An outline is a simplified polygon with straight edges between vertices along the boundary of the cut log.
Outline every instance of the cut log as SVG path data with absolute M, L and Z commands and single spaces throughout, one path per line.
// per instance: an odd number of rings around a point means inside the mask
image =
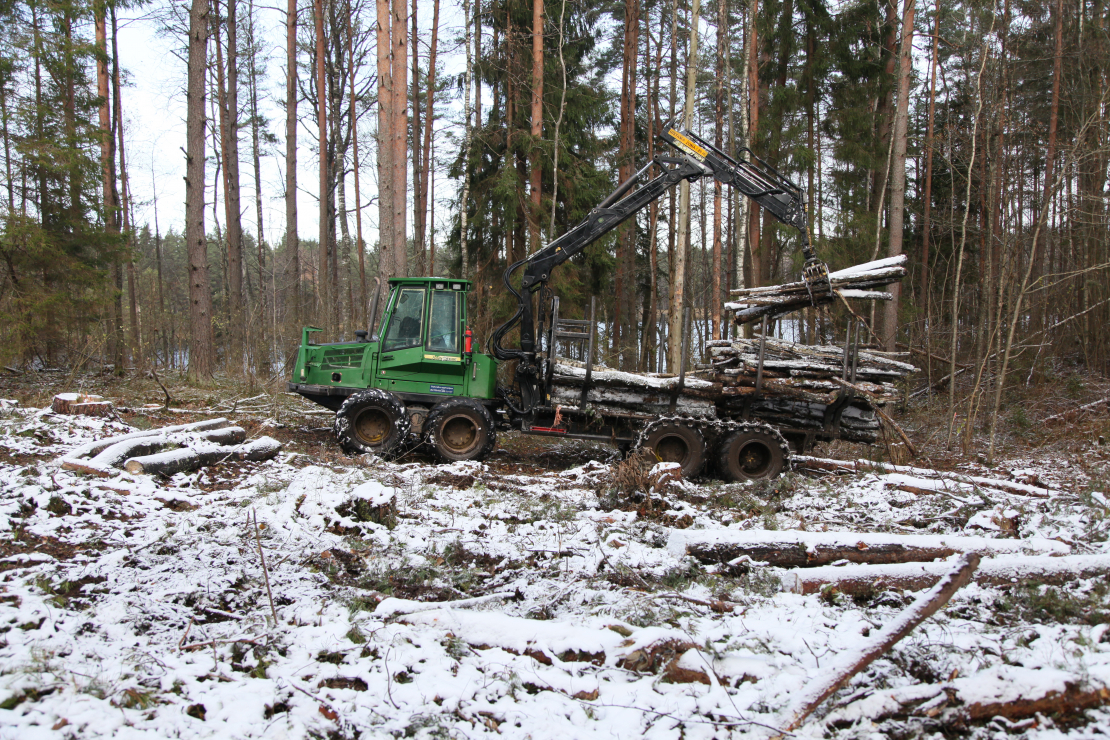
M 945 563 L 903 563 L 884 565 L 829 566 L 798 570 L 783 577 L 786 590 L 803 594 L 817 593 L 829 586 L 849 596 L 866 595 L 885 590 L 915 591 L 931 587 L 947 572 L 949 565 Z M 1110 573 L 1110 555 L 1070 555 L 1061 557 L 1039 556 L 1008 556 L 983 559 L 974 579 L 977 584 L 988 586 L 1007 586 L 1016 583 L 1039 583 L 1045 585 L 1059 585 L 1080 579 L 1103 577 Z
M 104 400 L 101 396 L 76 393 L 63 393 L 53 396 L 52 409 L 55 413 L 69 415 L 108 416 L 112 410 L 112 402 Z
M 228 426 L 228 420 L 223 417 L 180 425 L 175 425 L 154 429 L 138 431 L 107 438 L 94 442 L 87 443 L 71 450 L 64 458 L 68 459 L 78 459 L 95 455 L 112 445 L 125 440 L 171 433 L 198 431 L 216 429 Z
M 753 561 L 786 568 L 813 568 L 841 561 L 874 564 L 909 563 L 928 562 L 961 553 L 974 553 L 981 556 L 1029 553 L 1063 555 L 1070 553 L 1070 547 L 1059 541 L 1040 538 L 1022 540 L 964 536 L 936 535 L 905 535 L 878 533 L 778 531 L 756 530 L 673 530 L 667 546 L 676 555 L 690 555 L 705 563 L 728 563 L 745 556 Z
M 880 690 L 831 712 L 824 719 L 826 726 L 843 727 L 854 725 L 860 721 L 875 722 L 893 718 L 928 717 L 945 724 L 963 724 L 969 722 L 986 722 L 998 717 L 1014 722 L 1045 715 L 1057 717 L 1072 715 L 1110 702 L 1110 690 L 1097 684 L 1084 686 L 1079 676 L 1070 676 L 1061 670 L 1000 666 L 943 684 L 926 684 Z M 984 697 L 983 686 L 997 686 L 997 697 Z
M 866 460 L 846 461 L 804 456 L 795 456 L 792 460 L 795 468 L 817 472 L 850 472 L 873 473 L 880 475 L 888 473 L 900 473 L 918 477 L 950 480 L 959 483 L 993 489 L 1012 494 L 1040 498 L 1049 498 L 1058 493 L 1055 489 L 1050 489 L 1017 482 L 909 466 L 902 466 Z
M 199 467 L 215 464 L 230 459 L 257 461 L 267 460 L 275 456 L 281 450 L 281 443 L 267 436 L 239 446 L 227 447 L 211 444 L 207 444 L 128 459 L 124 466 L 127 471 L 134 474 L 155 474 L 168 476 L 181 472 L 188 472 Z
M 783 720 L 777 724 L 787 732 L 796 730 L 815 709 L 875 660 L 884 654 L 919 625 L 947 604 L 956 591 L 969 582 L 979 563 L 979 557 L 974 554 L 965 554 L 936 585 L 870 638 L 866 638 L 858 648 L 838 654 L 821 674 L 808 683 L 783 714 Z

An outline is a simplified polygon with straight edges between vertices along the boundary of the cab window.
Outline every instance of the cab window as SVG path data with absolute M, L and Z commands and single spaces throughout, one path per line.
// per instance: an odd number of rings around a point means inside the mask
M 451 291 L 433 291 L 432 296 L 430 313 L 429 332 L 426 346 L 426 350 L 459 354 L 459 331 L 458 300 L 460 293 Z
M 425 289 L 421 288 L 402 288 L 398 292 L 391 319 L 382 346 L 382 351 L 386 352 L 419 346 L 420 342 Z

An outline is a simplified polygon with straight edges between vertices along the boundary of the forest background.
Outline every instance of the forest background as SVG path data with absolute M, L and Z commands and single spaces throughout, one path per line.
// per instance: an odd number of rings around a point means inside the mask
M 0 1 L 0 121 L 4 133 L 0 209 L 0 359 L 10 367 L 109 366 L 116 372 L 180 369 L 202 382 L 216 374 L 282 382 L 302 325 L 317 324 L 331 341 L 364 327 L 375 286 L 392 276 L 432 274 L 472 279 L 472 323 L 481 345 L 513 306 L 500 278 L 504 268 L 569 229 L 659 150 L 655 135 L 673 119 L 733 155 L 748 148 L 805 188 L 817 252 L 835 269 L 887 255 L 908 254 L 911 271 L 890 306 L 857 306 L 877 343 L 913 353 L 928 388 L 956 393 L 947 377 L 962 376 L 969 416 L 1002 403 L 1006 387 L 1052 380 L 1066 365 L 1105 375 L 1110 363 L 1110 235 L 1106 200 L 1110 150 L 1107 11 L 1105 0 L 960 2 L 779 0 L 549 0 L 411 0 L 290 0 L 280 8 L 239 0 L 167 2 Z M 703 180 L 665 197 L 552 276 L 563 316 L 581 317 L 597 296 L 601 360 L 619 368 L 666 372 L 677 366 L 681 308 L 691 308 L 691 352 L 700 356 L 708 339 L 737 335 L 722 307 L 729 290 L 797 279 L 801 261 L 797 236 L 729 190 Z M 849 315 L 841 306 L 778 323 L 776 333 L 810 342 L 835 342 Z M 173 48 L 161 68 L 123 68 L 122 26 L 144 27 Z M 129 98 L 146 76 L 173 80 L 180 109 L 129 111 Z M 180 164 L 168 177 L 130 155 L 136 140 L 154 140 Z M 151 135 L 160 113 L 172 135 Z

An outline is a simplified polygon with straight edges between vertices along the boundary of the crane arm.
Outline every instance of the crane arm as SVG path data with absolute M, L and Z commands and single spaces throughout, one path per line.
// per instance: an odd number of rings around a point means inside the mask
M 623 183 L 577 225 L 528 257 L 509 266 L 504 275 L 505 286 L 518 298 L 518 307 L 513 316 L 496 330 L 491 339 L 491 347 L 498 360 L 520 360 L 516 370 L 525 411 L 531 409 L 536 401 L 538 366 L 536 362 L 535 331 L 532 295 L 547 283 L 554 269 L 582 251 L 685 180 L 692 182 L 708 175 L 736 189 L 781 222 L 800 231 L 804 260 L 803 277 L 808 287 L 828 280 L 828 267 L 817 258 L 810 242 L 805 198 L 802 189 L 746 148 L 742 150 L 750 159 L 734 158 L 689 131 L 683 132 L 666 126 L 660 138 L 681 152 L 679 157 L 658 156 Z M 519 322 L 520 332 L 520 349 L 502 347 L 501 340 Z M 519 291 L 511 284 L 511 275 L 523 267 Z M 654 169 L 659 171 L 649 181 L 637 188 L 637 184 Z

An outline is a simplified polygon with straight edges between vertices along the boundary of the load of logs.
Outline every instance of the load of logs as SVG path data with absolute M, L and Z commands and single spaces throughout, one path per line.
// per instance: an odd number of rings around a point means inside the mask
M 725 406 L 749 404 L 753 414 L 766 421 L 783 426 L 818 431 L 823 428 L 826 410 L 845 389 L 854 392 L 854 397 L 841 416 L 840 436 L 850 441 L 874 442 L 880 424 L 873 408 L 898 399 L 899 390 L 895 383 L 917 368 L 899 359 L 904 355 L 863 349 L 852 352 L 836 346 L 798 344 L 768 337 L 762 341 L 757 337 L 752 339 L 716 340 L 709 342 L 710 364 L 698 366 L 695 376 L 720 387 Z
M 779 285 L 731 290 L 736 300 L 725 304 L 725 309 L 735 312 L 735 319 L 738 324 L 752 323 L 765 317 L 772 318 L 814 305 L 819 306 L 832 303 L 838 299 L 892 300 L 892 294 L 878 289 L 899 281 L 906 275 L 906 255 L 901 255 L 849 267 L 843 270 L 830 273 L 828 282 L 808 285 L 804 282 L 796 282 Z
M 714 418 L 716 413 L 714 401 L 721 395 L 721 385 L 691 377 L 680 378 L 676 375 L 625 372 L 594 364 L 591 370 L 585 401 L 589 407 L 607 413 L 648 418 L 671 412 L 671 400 L 675 398 L 675 412 L 689 416 Z M 582 388 L 586 381 L 585 365 L 560 356 L 552 369 L 551 403 L 574 409 L 582 403 Z
M 262 461 L 274 457 L 281 449 L 281 443 L 267 436 L 247 442 L 245 430 L 237 426 L 230 426 L 226 419 L 220 418 L 192 423 L 130 433 L 86 444 L 74 449 L 61 459 L 61 468 L 105 478 L 118 473 L 120 468 L 132 473 L 171 475 L 228 460 Z

